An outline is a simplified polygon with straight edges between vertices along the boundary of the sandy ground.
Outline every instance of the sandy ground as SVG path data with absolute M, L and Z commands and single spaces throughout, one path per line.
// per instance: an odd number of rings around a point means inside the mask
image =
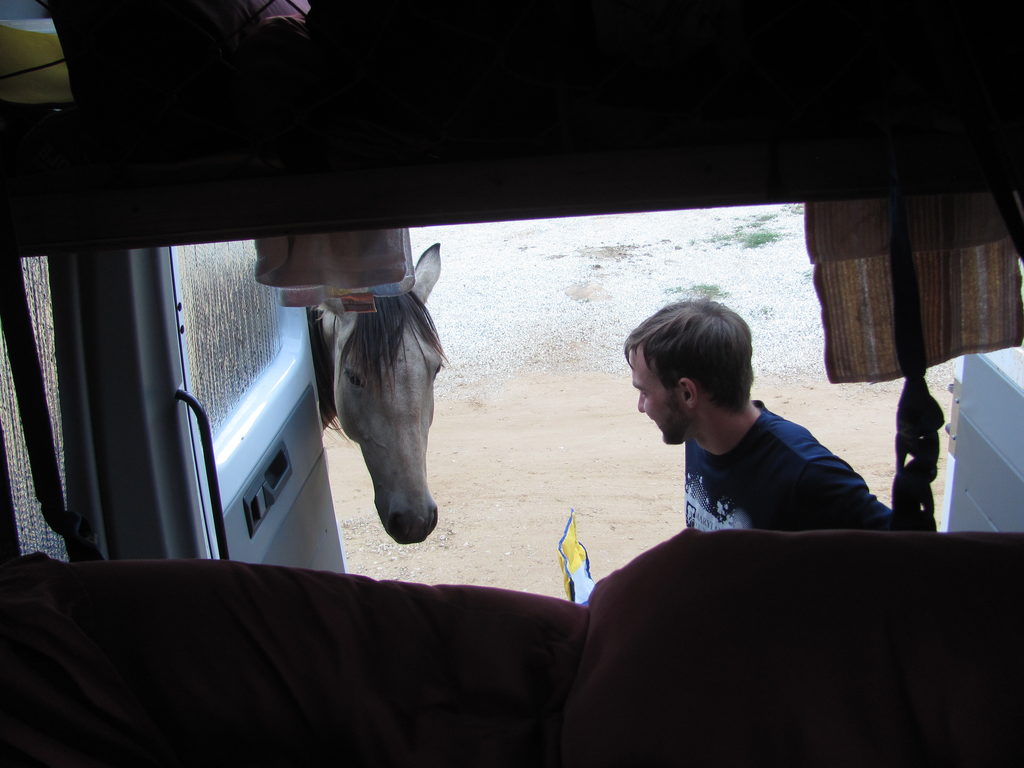
M 397 546 L 385 535 L 373 508 L 371 485 L 357 447 L 338 436 L 327 436 L 330 477 L 350 571 L 381 579 L 398 579 L 432 584 L 455 583 L 494 586 L 564 597 L 556 547 L 571 507 L 576 510 L 579 537 L 589 550 L 594 578 L 600 578 L 683 528 L 683 447 L 664 445 L 654 424 L 636 410 L 634 392 L 626 375 L 587 373 L 576 376 L 527 375 L 491 394 L 465 399 L 438 399 L 427 464 L 431 489 L 440 509 L 439 526 L 424 544 Z M 756 381 L 753 394 L 776 412 L 808 427 L 820 441 L 860 470 L 874 493 L 888 503 L 895 460 L 892 447 L 899 383 L 835 385 Z M 940 464 L 938 481 L 932 487 L 940 507 L 945 465 Z M 947 392 L 934 389 L 935 398 L 946 408 Z

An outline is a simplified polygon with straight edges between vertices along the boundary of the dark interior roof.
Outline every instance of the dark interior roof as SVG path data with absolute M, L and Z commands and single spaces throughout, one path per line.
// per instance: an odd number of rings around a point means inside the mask
M 259 146 L 275 150 L 273 164 L 225 162 L 231 151 L 212 159 L 138 154 L 115 168 L 93 165 L 70 172 L 14 174 L 9 183 L 22 253 L 220 240 L 292 232 L 421 225 L 697 207 L 885 196 L 896 173 L 905 193 L 974 191 L 1000 185 L 1014 190 L 1023 142 L 1019 89 L 1011 76 L 1015 33 L 1005 8 L 989 2 L 742 2 L 738 0 L 634 3 L 595 1 L 459 7 L 407 2 L 379 3 L 365 9 L 315 2 L 299 36 L 317 51 L 317 120 L 292 120 Z M 254 81 L 265 100 L 260 115 L 297 114 L 292 93 L 305 82 L 294 61 L 285 58 L 270 80 Z M 241 44 L 236 52 L 242 73 L 266 75 L 265 47 Z M 166 136 L 154 132 L 149 147 L 167 147 L 187 134 L 179 124 L 165 120 Z M 75 86 L 75 60 L 68 54 Z

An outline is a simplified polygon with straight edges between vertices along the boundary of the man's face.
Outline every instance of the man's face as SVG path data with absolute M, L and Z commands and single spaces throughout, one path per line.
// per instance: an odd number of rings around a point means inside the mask
M 641 349 L 636 349 L 630 352 L 629 361 L 632 371 L 632 384 L 639 391 L 638 410 L 648 416 L 662 432 L 664 443 L 673 445 L 680 444 L 686 440 L 692 423 L 679 403 L 679 391 L 677 387 L 666 389 L 656 374 L 648 368 Z

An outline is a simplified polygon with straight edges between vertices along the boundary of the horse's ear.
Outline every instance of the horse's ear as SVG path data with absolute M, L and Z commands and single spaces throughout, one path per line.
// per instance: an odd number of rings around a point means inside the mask
M 440 244 L 436 243 L 424 251 L 417 263 L 415 269 L 415 282 L 412 292 L 425 304 L 440 275 Z

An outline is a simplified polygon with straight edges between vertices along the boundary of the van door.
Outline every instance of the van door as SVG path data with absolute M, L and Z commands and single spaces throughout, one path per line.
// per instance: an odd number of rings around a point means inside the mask
M 203 489 L 207 541 L 217 545 L 215 500 L 208 481 L 215 475 L 223 512 L 223 534 L 231 559 L 344 571 L 344 556 L 330 492 L 305 309 L 279 306 L 272 290 L 254 281 L 256 252 L 253 240 L 177 247 L 170 250 L 174 264 L 184 389 L 203 405 L 209 419 L 216 471 L 207 471 L 200 425 L 193 413 L 192 438 L 198 476 Z
M 328 483 L 303 311 L 277 308 L 271 293 L 253 281 L 254 246 L 243 244 L 165 247 L 58 256 L 50 259 L 69 503 L 89 519 L 108 558 L 226 557 L 239 560 L 344 570 L 344 559 Z

